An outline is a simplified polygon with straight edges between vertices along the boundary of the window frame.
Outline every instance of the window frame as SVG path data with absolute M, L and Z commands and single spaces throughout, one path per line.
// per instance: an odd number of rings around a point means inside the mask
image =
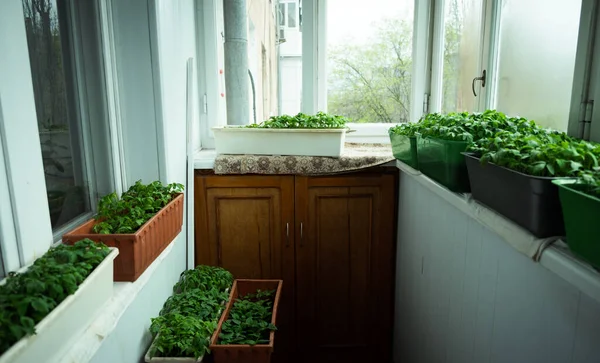
M 302 34 L 302 112 L 312 114 L 322 110 L 327 110 L 327 72 L 326 65 L 327 13 L 327 0 L 304 0 L 302 6 L 303 15 Z M 413 60 L 416 55 L 425 59 L 424 65 L 413 62 L 412 74 L 410 115 L 413 122 L 418 120 L 423 114 L 423 102 L 429 90 L 426 80 L 430 77 L 430 67 L 428 67 L 430 56 L 429 21 L 431 5 L 429 0 L 415 1 L 413 20 Z M 349 123 L 348 127 L 357 131 L 347 134 L 346 139 L 352 142 L 366 142 L 389 143 L 388 129 L 398 123 Z
M 198 87 L 199 111 L 200 133 L 200 144 L 195 149 L 214 149 L 215 145 L 212 128 L 226 123 L 226 115 L 223 111 L 222 103 L 219 97 L 225 92 L 223 75 L 218 72 L 210 72 L 211 69 L 224 69 L 220 66 L 219 55 L 223 43 L 222 36 L 219 32 L 219 16 L 222 16 L 222 1 L 212 0 L 196 1 L 196 28 L 197 70 L 196 74 Z
M 23 10 L 21 1 L 12 1 L 0 5 L 0 32 L 7 33 L 11 31 L 11 37 L 0 37 L 0 47 L 11 50 L 11 56 L 3 59 L 3 66 L 0 70 L 0 78 L 4 79 L 0 87 L 0 199 L 10 202 L 0 205 L 0 262 L 4 272 L 14 271 L 34 261 L 60 240 L 63 232 L 91 217 L 95 210 L 96 188 L 90 188 L 91 211 L 80 215 L 68 223 L 54 230 L 51 226 L 38 125 Z M 112 146 L 103 145 L 104 149 L 99 148 L 100 142 L 92 142 L 91 135 L 99 137 L 94 130 L 88 128 L 91 115 L 97 109 L 87 108 L 90 99 L 99 96 L 90 90 L 85 72 L 97 72 L 99 69 L 89 69 L 83 65 L 90 65 L 80 58 L 94 56 L 70 49 L 62 53 L 75 57 L 69 61 L 73 61 L 75 85 L 73 92 L 76 98 L 76 103 L 69 102 L 68 107 L 74 107 L 82 118 L 87 118 L 80 125 L 81 145 L 86 144 L 84 178 L 92 176 L 90 183 L 98 184 L 97 170 L 100 155 L 94 153 L 98 150 L 108 150 L 104 167 L 108 169 L 103 188 L 120 192 L 120 182 L 116 177 L 120 164 L 111 159 Z M 68 34 L 62 34 L 64 28 L 61 24 L 61 39 L 69 39 L 62 47 L 82 45 L 88 46 L 90 34 L 86 33 L 84 27 L 78 27 L 71 22 L 78 16 L 75 12 L 92 11 L 100 17 L 98 3 L 89 3 L 93 8 L 81 9 L 80 4 L 69 0 L 59 0 L 68 18 Z M 98 17 L 96 40 L 100 43 L 100 34 L 107 25 Z M 106 135 L 112 134 L 112 125 L 106 122 Z M 94 82 L 105 80 L 105 74 L 98 75 Z M 99 92 L 103 97 L 107 97 L 106 90 L 103 86 Z M 98 60 L 102 72 L 107 71 L 102 61 Z M 70 80 L 65 69 L 66 82 Z M 105 105 L 105 112 L 111 108 Z M 7 120 L 20 120 L 11 123 Z M 86 43 L 81 42 L 85 36 Z

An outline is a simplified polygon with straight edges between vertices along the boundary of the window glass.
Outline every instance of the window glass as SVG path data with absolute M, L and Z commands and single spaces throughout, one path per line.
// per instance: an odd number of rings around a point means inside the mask
M 299 27 L 286 28 L 280 30 L 278 43 L 279 51 L 279 77 L 271 77 L 273 80 L 278 78 L 279 86 L 274 88 L 279 89 L 278 96 L 278 106 L 279 114 L 296 115 L 301 109 L 302 81 L 302 34 Z M 297 0 L 293 0 L 293 3 L 281 4 L 282 5 L 293 5 L 294 13 L 296 8 Z
M 279 25 L 281 26 L 285 26 L 286 14 L 286 4 L 284 3 L 280 3 L 279 6 Z
M 503 0 L 501 9 L 500 40 L 498 62 L 496 108 L 508 114 L 514 114 L 533 119 L 545 126 L 566 131 L 571 98 L 581 6 L 581 0 L 548 1 L 544 0 Z
M 22 0 L 24 14 L 33 86 L 47 193 L 48 203 L 52 228 L 55 229 L 69 222 L 82 214 L 91 211 L 90 194 L 83 148 L 81 125 L 74 100 L 74 72 L 64 66 L 71 63 L 71 55 L 64 41 L 69 38 L 64 33 L 64 19 L 59 17 L 62 12 L 57 6 L 56 0 Z
M 442 85 L 442 112 L 446 113 L 451 112 L 476 111 L 476 104 L 477 100 L 472 91 L 472 79 L 481 75 L 479 71 L 482 47 L 482 39 L 481 34 L 483 29 L 482 0 L 448 0 L 445 3 L 444 16 L 443 74 Z M 481 94 L 478 88 L 475 88 L 477 94 Z M 481 81 L 474 86 L 480 87 Z
M 296 26 L 296 15 L 297 17 L 296 8 L 296 3 L 291 2 L 293 3 L 288 3 L 288 15 L 287 26 L 291 28 L 295 28 Z
M 327 104 L 328 112 L 349 117 L 352 122 L 371 123 L 391 123 L 406 122 L 409 118 L 410 106 L 412 57 L 413 15 L 413 1 L 403 1 L 373 0 L 367 2 L 356 0 L 329 0 L 327 4 Z

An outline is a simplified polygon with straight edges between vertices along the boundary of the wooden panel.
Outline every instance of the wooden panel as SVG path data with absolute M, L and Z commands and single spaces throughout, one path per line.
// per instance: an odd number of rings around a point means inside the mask
M 195 263 L 222 267 L 232 272 L 236 278 L 265 279 L 283 279 L 281 303 L 278 320 L 278 331 L 275 352 L 287 351 L 294 340 L 294 252 L 294 238 L 293 234 L 294 216 L 294 178 L 277 176 L 220 176 L 195 174 Z
M 206 264 L 224 267 L 233 273 L 236 278 L 284 278 L 283 265 L 293 263 L 293 237 L 290 232 L 293 225 L 293 177 L 217 176 L 196 176 L 196 235 L 195 248 L 196 264 Z M 287 279 L 293 279 L 293 269 L 291 275 Z
M 308 354 L 332 361 L 342 360 L 351 362 L 367 359 L 379 362 L 388 362 L 391 355 L 392 308 L 395 202 L 395 183 L 393 175 L 349 175 L 330 177 L 296 177 L 296 237 L 299 242 L 296 251 L 297 295 L 297 319 L 299 344 Z

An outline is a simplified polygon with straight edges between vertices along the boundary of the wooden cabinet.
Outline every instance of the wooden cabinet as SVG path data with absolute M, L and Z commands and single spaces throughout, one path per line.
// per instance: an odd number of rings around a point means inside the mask
M 283 176 L 231 176 L 197 175 L 195 187 L 195 263 L 221 266 L 232 272 L 236 278 L 282 278 L 284 282 L 276 349 L 277 354 L 288 353 L 304 361 L 391 362 L 396 214 L 396 177 L 394 172 L 358 173 L 321 177 Z M 291 361 L 291 357 L 287 356 L 280 361 Z

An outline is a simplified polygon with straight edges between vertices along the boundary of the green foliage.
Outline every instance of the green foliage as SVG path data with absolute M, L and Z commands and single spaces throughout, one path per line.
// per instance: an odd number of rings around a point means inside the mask
M 175 285 L 173 289 L 173 293 L 179 293 L 194 289 L 209 290 L 213 288 L 222 291 L 231 287 L 233 282 L 233 275 L 228 271 L 220 267 L 215 267 L 203 265 L 198 265 L 195 269 L 187 270 L 181 273 L 179 281 Z
M 284 115 L 272 117 L 268 120 L 258 124 L 252 124 L 245 127 L 249 128 L 270 128 L 307 129 L 340 129 L 345 128 L 348 121 L 345 117 L 336 115 L 328 114 L 319 111 L 316 115 L 307 115 L 299 112 L 296 116 Z
M 570 185 L 573 187 L 583 192 L 591 195 L 597 197 L 595 198 L 600 198 L 600 171 L 594 170 L 596 171 L 586 171 L 582 172 L 580 176 L 576 185 Z
M 269 335 L 271 331 L 276 330 L 276 326 L 271 323 L 275 290 L 267 291 L 262 291 L 258 290 L 255 294 L 249 294 L 243 297 L 236 299 L 230 312 L 228 318 L 223 324 L 221 332 L 219 336 L 219 344 L 224 345 L 244 345 L 269 344 Z
M 78 287 L 87 277 L 104 259 L 111 251 L 103 244 L 94 242 L 88 239 L 84 239 L 71 246 L 67 245 L 60 245 L 51 249 L 45 254 L 34 262 L 27 270 L 21 273 L 10 272 L 4 285 L 0 285 L 0 356 L 24 336 L 35 334 L 35 325 L 45 317 L 68 296 L 74 293 Z
M 539 127 L 532 121 L 519 117 L 508 117 L 503 113 L 493 110 L 488 110 L 482 113 L 451 113 L 447 114 L 433 113 L 428 114 L 416 123 L 401 124 L 389 129 L 389 132 L 409 136 L 414 136 L 418 134 L 424 137 L 432 137 L 447 140 L 474 142 L 480 139 L 492 137 L 495 133 L 505 130 L 513 132 L 520 132 L 528 134 L 545 134 L 547 131 Z
M 108 194 L 100 200 L 96 219 L 98 222 L 93 228 L 93 232 L 101 234 L 127 234 L 134 233 L 145 223 L 172 200 L 176 194 L 182 192 L 184 188 L 182 184 L 172 183 L 164 187 L 160 181 L 155 181 L 147 185 L 142 184 L 140 179 L 133 185 L 119 199 L 115 193 Z
M 159 327 L 155 343 L 155 347 L 156 351 L 150 353 L 154 356 L 171 357 L 192 357 L 197 358 L 209 351 L 209 338 L 217 326 L 217 320 L 205 320 L 192 316 L 186 316 L 176 313 L 168 314 L 168 319 L 164 320 Z
M 482 163 L 492 162 L 497 165 L 530 175 L 550 177 L 579 177 L 582 172 L 599 170 L 598 157 L 600 157 L 600 145 L 570 138 L 566 134 L 553 131 L 546 131 L 535 134 L 529 134 L 517 132 L 501 131 L 491 137 L 479 140 L 468 149 L 480 157 Z
M 224 303 L 228 298 L 227 290 L 231 288 L 233 281 L 233 275 L 223 268 L 199 265 L 195 269 L 185 271 L 180 275 L 180 279 L 173 288 L 174 294 L 168 298 L 160 312 L 158 317 L 152 319 L 150 330 L 151 334 L 156 337 L 155 345 L 155 351 L 151 352 L 151 356 L 174 357 L 192 357 L 197 358 L 209 352 L 209 340 L 215 329 Z
M 333 113 L 346 115 L 355 122 L 368 122 L 391 123 L 408 121 L 410 105 L 412 60 L 412 22 L 404 20 L 399 17 L 391 16 L 371 25 L 374 30 L 374 35 L 364 42 L 357 43 L 356 39 L 348 39 L 333 47 L 328 50 L 328 63 L 331 67 L 328 78 L 328 110 Z

